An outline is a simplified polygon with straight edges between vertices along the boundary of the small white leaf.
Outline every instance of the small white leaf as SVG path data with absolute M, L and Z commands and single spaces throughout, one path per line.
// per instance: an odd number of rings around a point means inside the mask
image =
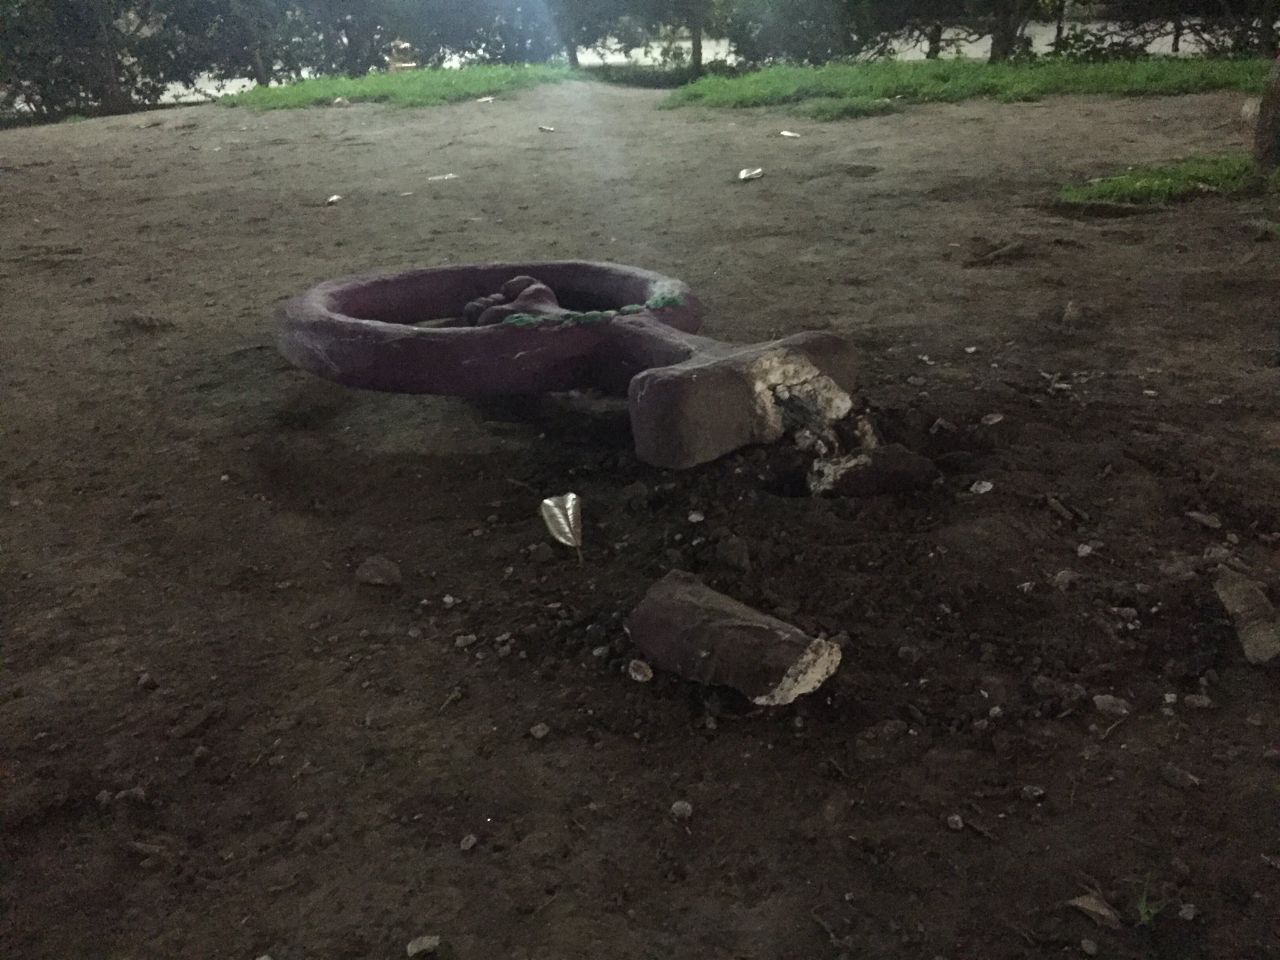
M 581 548 L 582 536 L 581 503 L 576 493 L 569 493 L 562 496 L 546 498 L 541 503 L 540 511 L 546 525 L 553 538 L 563 545 L 577 549 Z
M 1087 894 L 1068 901 L 1068 905 L 1080 911 L 1100 925 L 1117 931 L 1122 928 L 1121 920 L 1112 907 L 1097 894 Z

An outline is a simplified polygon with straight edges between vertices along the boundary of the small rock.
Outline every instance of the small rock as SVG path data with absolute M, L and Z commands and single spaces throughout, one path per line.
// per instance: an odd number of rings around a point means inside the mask
M 462 838 L 459 844 L 459 848 L 464 852 L 470 851 L 476 847 L 479 841 L 477 836 L 473 834 L 468 834 Z
M 436 954 L 440 948 L 442 943 L 441 937 L 424 935 L 416 938 L 408 943 L 406 947 L 406 953 L 408 957 Z
M 742 572 L 749 572 L 751 568 L 751 559 L 750 548 L 746 540 L 736 535 L 730 535 L 722 539 L 717 543 L 715 552 L 716 560 L 725 567 Z
M 1080 950 L 1087 956 L 1093 957 L 1098 955 L 1099 949 L 1098 945 L 1095 941 L 1088 939 L 1083 939 L 1080 943 Z
M 990 413 L 981 418 L 980 423 L 984 426 L 993 426 L 998 424 L 1003 421 L 1004 417 L 1003 413 Z
M 1127 700 L 1107 694 L 1101 694 L 1093 697 L 1094 706 L 1100 712 L 1111 716 L 1120 717 L 1127 716 L 1131 711 L 1131 706 Z
M 688 801 L 680 800 L 673 803 L 670 809 L 671 815 L 677 820 L 683 821 L 691 819 L 693 815 L 693 807 Z
M 334 99 L 331 103 L 332 106 L 337 107 L 346 107 L 350 106 L 350 102 L 347 98 L 339 96 Z
M 986 480 L 977 480 L 969 488 L 970 492 L 978 495 L 982 495 L 991 492 L 994 488 L 994 484 Z
M 629 663 L 627 668 L 628 676 L 633 680 L 640 683 L 648 683 L 654 678 L 654 672 L 652 668 L 647 662 L 637 659 L 632 659 Z
M 461 635 L 455 638 L 455 648 L 460 649 L 466 649 L 477 643 L 478 637 L 474 634 L 468 635 Z
M 146 791 L 140 786 L 139 786 L 116 792 L 114 799 L 116 802 L 129 801 L 141 805 L 147 802 Z
M 1026 785 L 1021 788 L 1020 794 L 1023 799 L 1032 802 L 1038 802 L 1044 799 L 1046 795 L 1046 790 L 1042 787 L 1035 785 Z
M 1186 771 L 1172 764 L 1165 764 L 1161 770 L 1161 778 L 1167 784 L 1179 789 L 1188 789 L 1200 786 L 1202 781 L 1197 777 Z
M 963 830 L 965 825 L 963 818 L 957 814 L 951 814 L 945 820 L 947 828 L 953 831 L 958 832 Z
M 1091 544 L 1085 543 L 1077 545 L 1076 552 L 1078 557 L 1083 558 L 1087 557 L 1093 554 L 1094 548 Z
M 1201 694 L 1192 694 L 1184 697 L 1183 701 L 1186 706 L 1196 709 L 1202 709 L 1206 710 L 1215 708 L 1215 703 L 1209 696 Z
M 1064 569 L 1057 572 L 1051 579 L 1051 584 L 1059 590 L 1065 592 L 1081 579 L 1080 574 L 1068 569 Z
M 643 482 L 637 481 L 622 488 L 621 495 L 628 508 L 637 510 L 647 506 L 650 494 L 648 487 Z
M 1222 523 L 1220 519 L 1217 515 L 1209 513 L 1197 511 L 1190 511 L 1185 514 L 1191 520 L 1208 529 L 1215 530 L 1221 529 Z
M 185 720 L 171 728 L 169 732 L 170 737 L 177 739 L 189 737 L 201 731 L 225 715 L 225 705 L 219 701 L 211 701 L 188 714 Z
M 1196 906 L 1188 903 L 1181 906 L 1178 912 L 1179 919 L 1186 921 L 1191 921 L 1195 920 L 1199 912 Z
M 688 515 L 688 522 L 691 524 L 699 524 L 704 522 L 706 518 L 704 513 L 697 511 L 691 511 Z
M 137 677 L 136 686 L 140 689 L 149 691 L 157 689 L 159 683 L 147 672 L 143 672 Z
M 551 730 L 550 726 L 545 723 L 541 722 L 532 726 L 529 731 L 529 735 L 536 740 L 543 740 L 550 734 Z
M 402 575 L 398 564 L 381 555 L 374 555 L 362 562 L 356 570 L 355 577 L 358 582 L 367 585 L 392 587 L 402 585 Z
M 915 664 L 921 659 L 922 655 L 919 647 L 908 644 L 904 644 L 898 648 L 897 655 L 898 659 L 909 664 Z
M 453 596 L 446 594 L 442 599 L 442 605 L 447 609 L 452 609 L 460 603 L 461 601 Z
M 305 811 L 298 811 L 294 816 L 295 823 L 304 824 L 310 821 L 310 814 Z

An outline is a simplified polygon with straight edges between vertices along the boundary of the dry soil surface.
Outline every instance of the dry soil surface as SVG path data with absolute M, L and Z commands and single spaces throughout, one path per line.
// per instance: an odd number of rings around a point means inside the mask
M 259 114 L 214 106 L 0 133 L 0 643 L 0 955 L 8 958 L 397 958 L 421 935 L 443 937 L 440 953 L 478 960 L 924 958 L 1272 958 L 1280 956 L 1280 699 L 1275 672 L 1249 665 L 1211 585 L 1220 564 L 1280 584 L 1280 434 L 1276 329 L 1280 243 L 1256 240 L 1263 202 L 1213 199 L 1126 220 L 1070 217 L 1045 206 L 1061 182 L 1241 142 L 1233 96 L 916 107 L 900 115 L 824 126 L 776 112 L 659 111 L 658 94 L 574 83 L 497 102 L 418 111 L 367 106 Z M 334 275 L 447 263 L 556 258 L 616 259 L 682 277 L 707 301 L 711 335 L 747 342 L 812 327 L 845 332 L 864 354 L 861 390 L 884 434 L 938 460 L 945 478 L 927 493 L 853 500 L 796 497 L 792 453 L 757 449 L 678 476 L 638 465 L 616 412 L 559 403 L 507 406 L 350 392 L 288 369 L 271 347 L 271 311 L 281 299 Z M 797 707 L 768 712 L 667 676 L 632 682 L 622 619 L 653 580 L 673 567 L 846 647 L 838 677 Z M 585 560 L 547 545 L 537 501 L 573 489 L 586 503 Z M 400 564 L 400 588 L 360 585 L 353 570 L 373 554 Z M 1098 923 L 1066 901 L 1091 893 L 1116 911 L 1115 924 Z M 1095 708 L 1103 693 L 1129 701 L 1125 718 Z

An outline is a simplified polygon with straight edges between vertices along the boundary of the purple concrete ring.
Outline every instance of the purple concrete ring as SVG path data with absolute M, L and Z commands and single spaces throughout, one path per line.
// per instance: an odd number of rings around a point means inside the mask
M 672 329 L 692 334 L 702 326 L 702 305 L 683 282 L 642 269 L 608 263 L 557 261 L 551 262 L 445 266 L 392 275 L 354 277 L 322 283 L 279 308 L 277 341 L 281 354 L 295 366 L 347 386 L 391 392 L 442 394 L 474 398 L 499 394 L 532 394 L 566 390 L 589 383 L 625 384 L 636 371 L 620 359 L 616 369 L 606 369 L 610 323 L 415 327 L 422 322 L 461 317 L 468 303 L 491 294 L 514 277 L 529 274 L 553 289 L 563 308 L 581 312 L 644 308 L 635 315 L 649 317 Z

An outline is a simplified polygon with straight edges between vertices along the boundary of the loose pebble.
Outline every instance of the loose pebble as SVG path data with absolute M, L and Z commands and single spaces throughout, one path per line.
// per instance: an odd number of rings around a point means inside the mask
M 965 824 L 963 818 L 957 814 L 951 814 L 946 819 L 946 826 L 953 831 L 960 831 L 964 829 Z
M 642 660 L 636 659 L 632 659 L 629 663 L 627 668 L 628 676 L 633 680 L 640 683 L 648 683 L 653 679 L 654 675 L 653 669 L 649 664 Z
M 1108 694 L 1101 694 L 1093 697 L 1094 706 L 1100 712 L 1111 716 L 1120 717 L 1127 716 L 1131 711 L 1131 706 L 1127 700 Z
M 529 734 L 534 740 L 540 740 L 544 739 L 550 734 L 551 730 L 550 726 L 542 721 L 530 727 Z
M 478 837 L 473 834 L 468 834 L 462 838 L 459 844 L 459 848 L 464 852 L 474 849 L 478 843 Z
M 376 586 L 399 586 L 402 582 L 402 572 L 396 563 L 381 555 L 374 555 L 362 562 L 356 570 L 355 577 L 359 583 Z
M 693 814 L 693 806 L 687 801 L 680 800 L 673 803 L 670 809 L 671 815 L 677 820 L 689 820 Z
M 442 940 L 440 936 L 423 935 L 416 938 L 408 943 L 406 947 L 406 953 L 409 958 L 422 955 L 433 955 L 441 948 Z

